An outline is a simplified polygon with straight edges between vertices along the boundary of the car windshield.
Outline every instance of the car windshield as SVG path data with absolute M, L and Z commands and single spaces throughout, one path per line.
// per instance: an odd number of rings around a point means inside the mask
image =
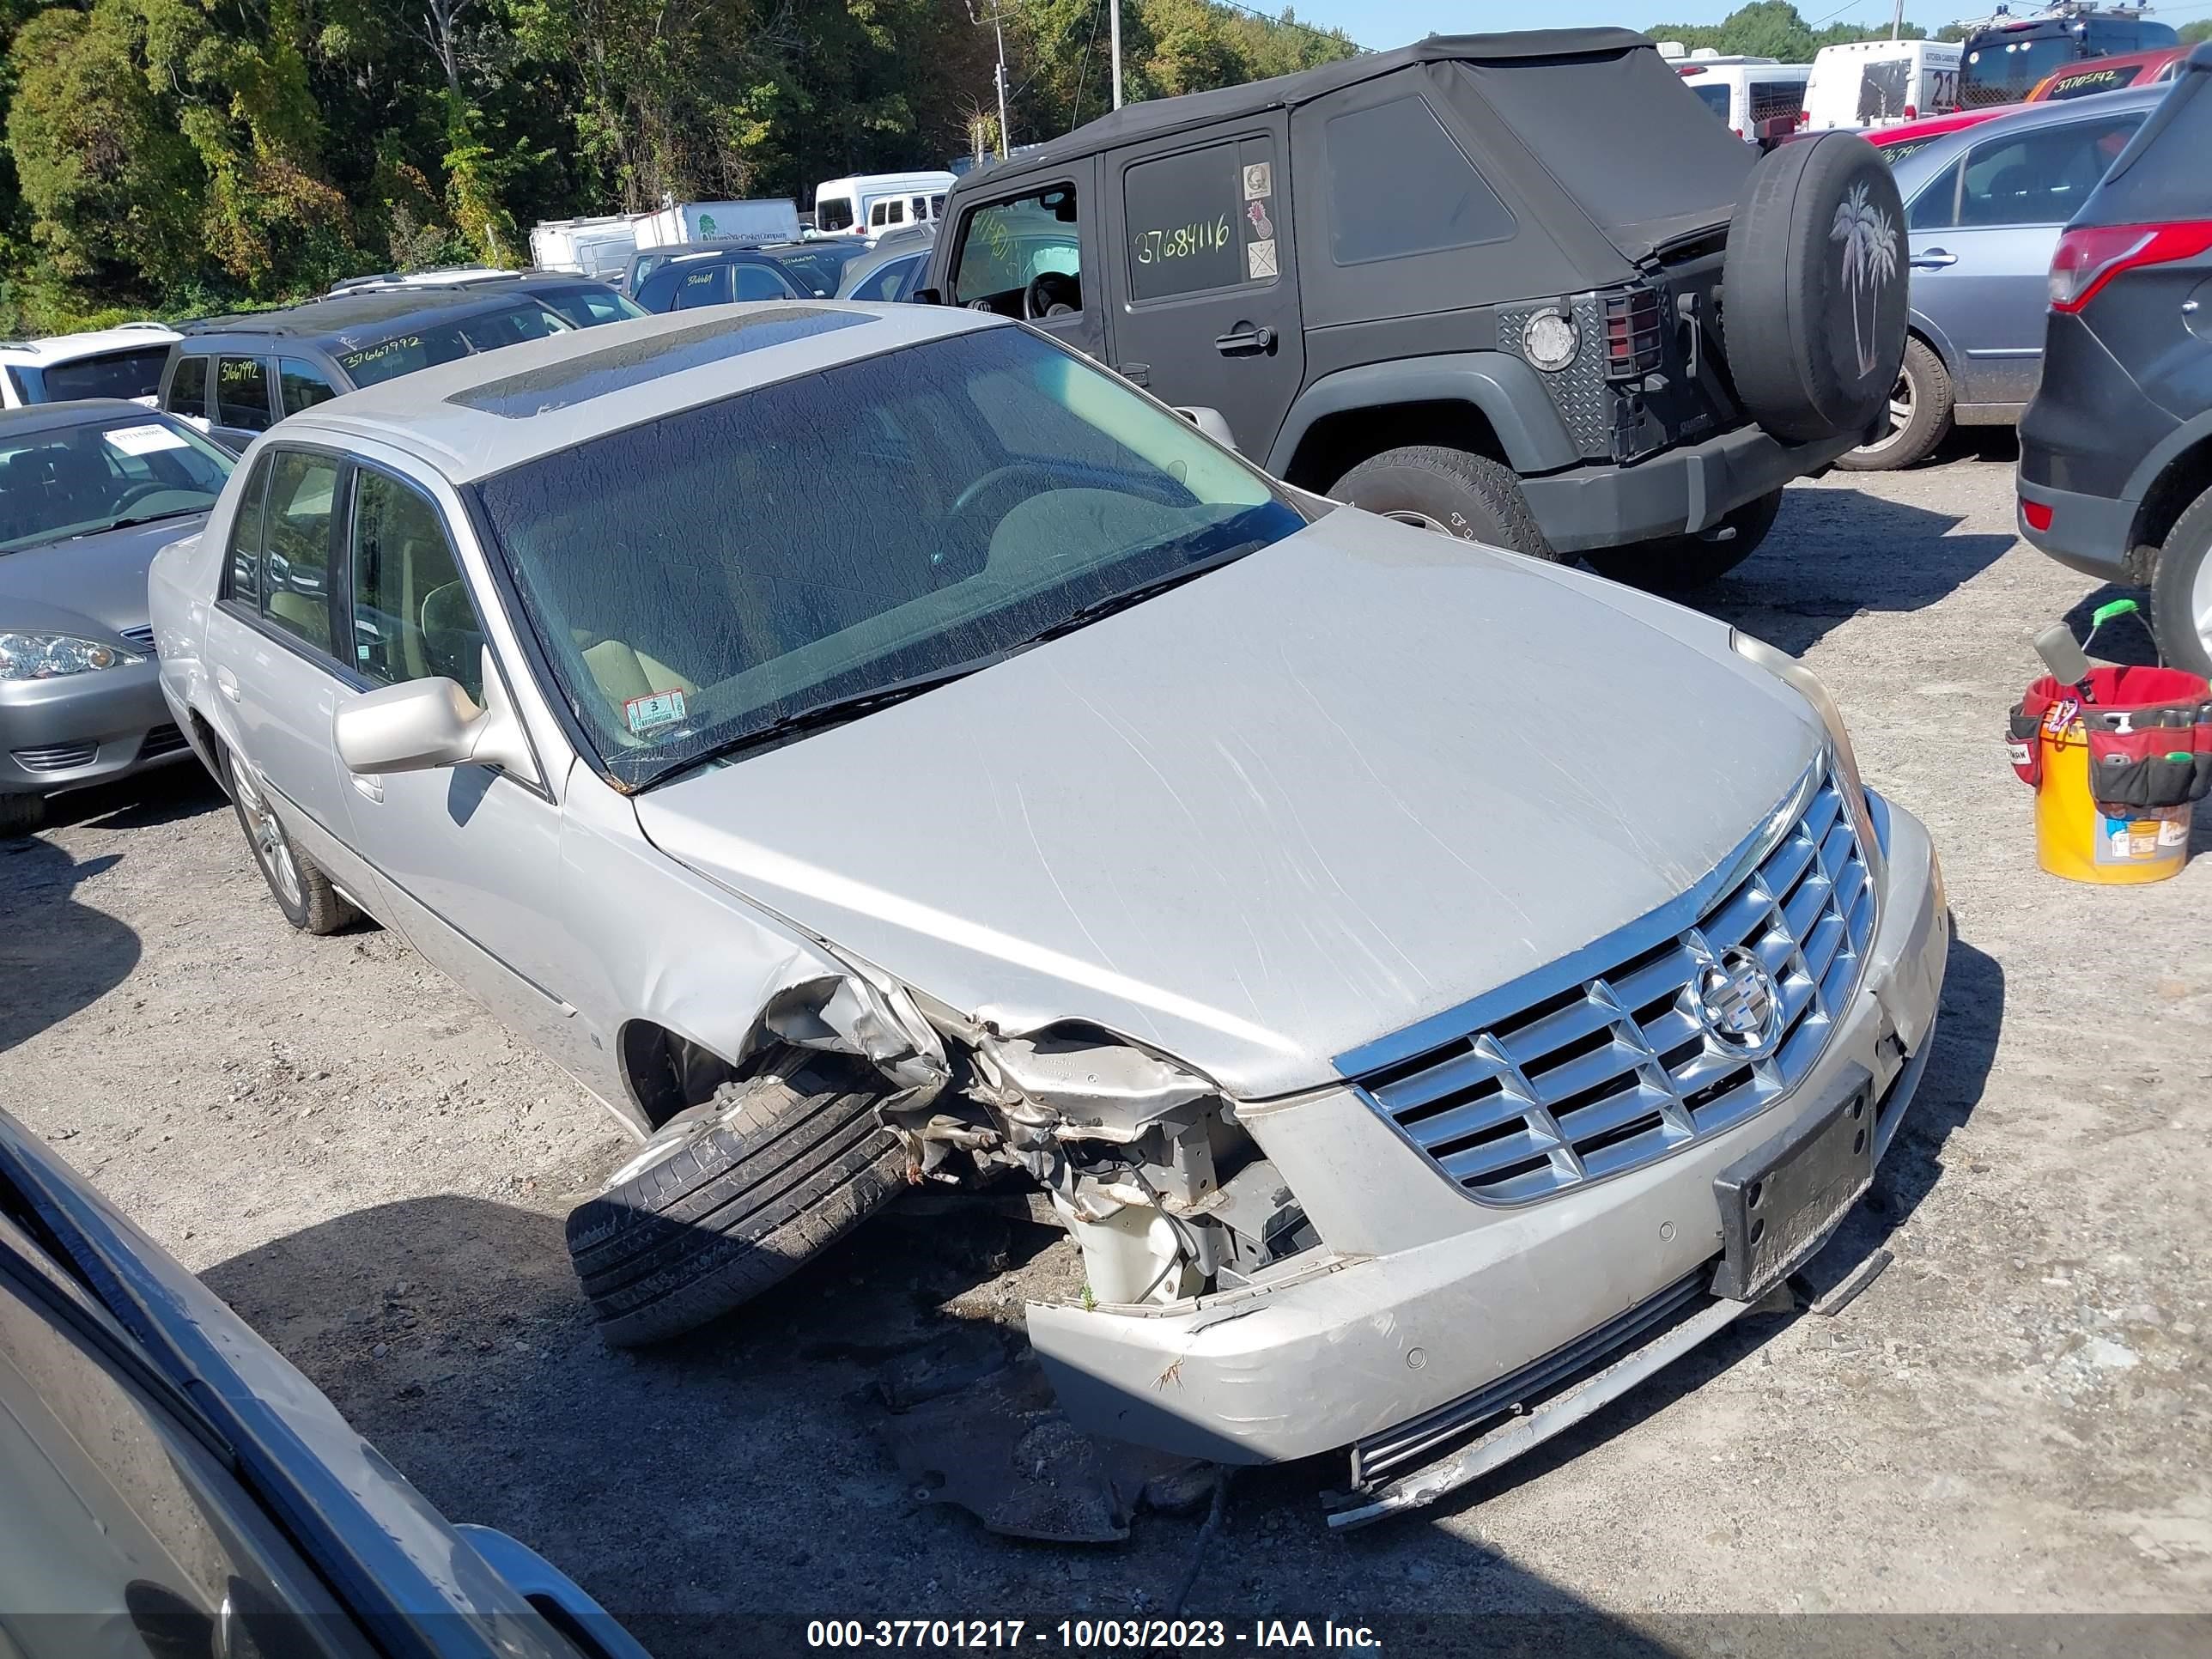
M 2073 40 L 2062 28 L 2049 33 L 1992 34 L 1975 42 L 1964 55 L 1960 80 L 1960 102 L 1962 108 L 2020 101 L 2040 80 L 2075 60 L 2078 52 Z
M 452 321 L 420 324 L 372 343 L 337 349 L 335 359 L 356 387 L 366 386 L 478 353 L 568 331 L 573 325 L 535 301 L 524 301 Z
M 214 504 L 234 465 L 234 458 L 188 428 L 163 416 L 137 411 L 111 420 L 9 433 L 0 439 L 0 552 L 9 552 L 133 524 L 204 512 Z
M 641 787 L 714 756 L 775 740 L 815 711 L 964 671 L 1111 609 L 1122 599 L 1287 537 L 1305 522 L 1261 474 L 1073 354 L 1018 328 L 963 334 L 805 375 L 597 438 L 490 477 L 473 492 L 557 681 L 611 776 Z
M 825 243 L 808 246 L 773 248 L 769 252 L 802 286 L 817 294 L 834 295 L 839 288 L 844 267 L 853 259 L 869 251 L 863 243 L 854 241 L 848 243 Z

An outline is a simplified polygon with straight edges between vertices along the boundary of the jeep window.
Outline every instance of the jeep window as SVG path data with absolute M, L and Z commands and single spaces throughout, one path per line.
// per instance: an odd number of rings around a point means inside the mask
M 1966 157 L 1956 222 L 1962 228 L 2062 224 L 2073 216 L 2140 124 L 2142 114 L 2129 114 L 2040 129 L 1975 146 Z
M 1328 120 L 1328 196 L 1333 259 L 1340 267 L 1509 240 L 1517 229 L 1514 216 L 1443 127 L 1424 98 L 1409 94 L 1369 108 L 1340 114 Z
M 1123 174 L 1130 292 L 1137 302 L 1274 279 L 1277 269 L 1273 146 L 1264 137 L 1218 143 L 1133 165 Z
M 1077 280 L 1060 286 L 1073 308 L 1081 308 L 1078 208 L 1075 189 L 1065 185 L 1051 186 L 1031 195 L 982 207 L 968 215 L 953 278 L 953 296 L 957 304 L 982 307 L 1005 315 L 1023 316 L 1023 293 L 1038 276 L 1054 272 Z

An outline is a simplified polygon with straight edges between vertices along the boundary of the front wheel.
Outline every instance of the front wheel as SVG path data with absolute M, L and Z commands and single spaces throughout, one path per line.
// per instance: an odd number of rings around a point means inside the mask
M 45 797 L 33 794 L 0 794 L 0 839 L 32 836 L 44 825 L 46 814 Z
M 1594 570 L 1623 584 L 1660 592 L 1685 592 L 1706 586 L 1741 564 L 1759 549 L 1773 526 L 1781 507 L 1782 491 L 1777 490 L 1735 508 L 1708 531 L 1619 546 L 1591 550 L 1583 556 Z
M 1384 452 L 1355 466 L 1340 477 L 1329 492 L 1336 500 L 1405 523 L 1547 561 L 1572 562 L 1550 546 L 1533 515 L 1517 476 L 1498 462 L 1468 452 L 1437 446 L 1410 446 Z
M 2161 655 L 2169 665 L 2212 679 L 2212 489 L 2206 490 L 2182 514 L 2166 537 L 2159 555 L 2152 590 L 2152 620 Z
M 1899 470 L 1925 459 L 1953 428 L 1954 387 L 1940 358 L 1923 341 L 1908 337 L 1899 378 L 1889 398 L 1882 434 L 1874 441 L 1846 453 L 1834 462 L 1838 469 L 1852 471 Z

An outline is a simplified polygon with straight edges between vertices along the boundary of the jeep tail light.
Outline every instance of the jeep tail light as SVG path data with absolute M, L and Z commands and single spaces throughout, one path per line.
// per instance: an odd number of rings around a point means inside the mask
M 1603 307 L 1607 377 L 1628 380 L 1658 367 L 1662 359 L 1662 301 L 1657 289 L 1639 286 L 1605 295 Z
M 2066 314 L 2078 313 L 2113 278 L 2128 270 L 2190 258 L 2212 249 L 2212 219 L 2158 224 L 2081 228 L 2067 230 L 2058 244 L 2048 274 L 2051 308 Z

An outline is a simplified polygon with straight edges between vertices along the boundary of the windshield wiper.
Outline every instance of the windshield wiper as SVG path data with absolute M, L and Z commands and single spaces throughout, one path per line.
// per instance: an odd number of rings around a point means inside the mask
M 843 723 L 988 667 L 1014 653 L 1010 650 L 1000 650 L 810 705 L 717 743 L 701 753 L 686 757 L 645 780 L 638 787 L 649 788 L 672 776 L 728 757 L 804 732 Z
M 69 539 L 81 539 L 119 529 L 136 526 L 204 512 L 205 508 L 198 507 L 173 509 L 159 513 L 120 517 L 97 529 L 79 532 Z
M 1104 594 L 1075 609 L 1031 637 L 1030 643 L 1054 639 L 1148 599 L 1205 574 L 1239 560 L 1266 544 L 1264 539 L 1249 539 L 1177 565 L 1134 586 Z

